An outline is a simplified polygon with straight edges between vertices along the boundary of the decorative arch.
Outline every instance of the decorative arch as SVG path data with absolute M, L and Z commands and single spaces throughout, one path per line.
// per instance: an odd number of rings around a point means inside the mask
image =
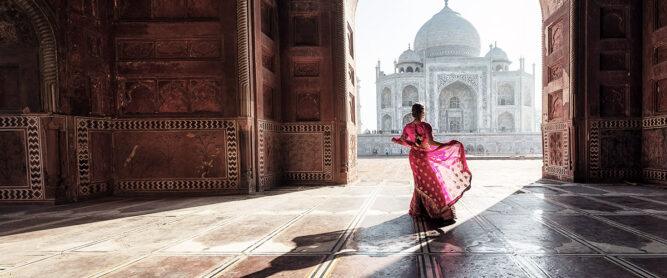
M 388 88 L 384 88 L 381 95 L 381 108 L 391 108 L 392 105 L 390 104 L 392 103 L 391 99 L 391 90 Z
M 501 105 L 515 105 L 514 88 L 511 84 L 502 84 L 498 89 L 498 104 Z
M 410 66 L 408 66 L 406 70 L 406 72 L 412 73 L 413 71 L 414 73 L 414 69 Z
M 514 116 L 509 112 L 503 112 L 498 118 L 498 131 L 503 132 L 514 132 L 515 126 Z
M 46 112 L 56 112 L 58 104 L 58 82 L 57 51 L 56 34 L 54 29 L 54 25 L 46 14 L 49 9 L 40 1 L 30 0 L 8 0 L 15 2 L 28 16 L 32 22 L 39 44 L 39 52 L 40 72 L 41 86 L 40 90 L 42 109 Z
M 450 98 L 449 103 L 449 108 L 452 109 L 459 109 L 461 104 L 459 98 L 455 96 L 454 96 Z
M 420 72 L 420 67 L 416 67 L 415 72 Z
M 400 73 L 404 73 L 405 72 L 405 68 L 401 67 L 399 71 Z
M 415 119 L 413 118 L 411 113 L 406 114 L 403 118 L 402 123 L 403 127 L 404 126 L 413 121 Z
M 439 96 L 438 101 L 439 114 L 438 117 L 438 128 L 441 132 L 445 131 L 458 132 L 477 131 L 477 97 L 475 91 L 468 85 L 460 81 L 455 81 L 442 89 Z
M 391 116 L 387 115 L 384 115 L 382 119 L 382 130 L 385 131 L 391 131 L 392 129 L 392 120 Z
M 405 107 L 411 107 L 414 103 L 418 102 L 419 98 L 418 90 L 415 86 L 411 85 L 407 85 L 402 91 L 402 106 Z

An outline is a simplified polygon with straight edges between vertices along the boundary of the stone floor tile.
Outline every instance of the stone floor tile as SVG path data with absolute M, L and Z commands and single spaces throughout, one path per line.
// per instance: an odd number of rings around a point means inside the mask
M 3 252 L 0 256 L 7 255 L 17 251 L 24 251 L 25 245 L 31 248 L 26 251 L 53 252 L 63 251 L 88 244 L 95 241 L 101 240 L 148 225 L 152 225 L 166 219 L 151 217 L 134 217 L 108 220 L 105 218 L 87 217 L 78 219 L 76 224 L 32 232 L 17 234 L 3 237 L 0 243 L 0 250 L 10 250 L 7 252 Z
M 585 197 L 577 196 L 545 196 L 546 199 L 552 200 L 566 204 L 579 209 L 594 213 L 601 212 L 616 212 L 623 211 L 623 208 L 618 207 L 595 201 Z
M 279 234 L 274 237 L 257 248 L 254 252 L 265 253 L 287 252 L 300 253 L 323 252 L 331 252 L 333 248 L 353 219 L 355 215 L 306 215 L 298 221 Z
M 547 194 L 564 194 L 564 192 L 562 191 L 557 190 L 542 186 L 526 186 L 521 189 L 523 189 L 532 193 Z
M 333 197 L 323 202 L 320 206 L 319 204 L 312 213 L 318 213 L 345 214 L 354 214 L 358 213 L 361 208 L 368 198 L 366 197 Z
M 324 259 L 324 256 L 285 256 L 254 256 L 248 257 L 233 265 L 221 273 L 218 277 L 225 278 L 234 278 L 238 277 L 253 278 L 278 277 L 306 277 L 313 269 L 317 265 Z
M 667 267 L 665 267 L 667 264 L 667 256 L 660 257 L 630 257 L 622 258 L 641 268 L 659 277 L 667 277 Z
M 488 254 L 480 255 L 477 254 L 473 255 L 446 255 L 434 256 L 439 266 L 442 276 L 449 278 L 489 277 L 530 277 L 507 255 L 494 255 Z
M 342 278 L 357 277 L 401 277 L 403 278 L 420 277 L 420 269 L 417 256 L 399 256 L 395 255 L 387 256 L 374 256 L 354 255 L 346 256 L 344 255 L 337 258 L 333 269 L 328 277 L 338 277 Z
M 604 190 L 595 189 L 590 187 L 578 185 L 574 185 L 570 186 L 563 186 L 558 188 L 560 189 L 574 193 L 583 194 L 587 194 L 598 195 L 607 194 L 608 192 Z
M 655 211 L 667 212 L 667 204 L 661 204 L 656 202 L 652 202 L 639 199 L 628 196 L 601 196 L 597 198 L 604 201 L 624 206 L 636 209 L 644 210 Z
M 10 277 L 14 278 L 23 277 L 39 277 L 60 278 L 87 277 L 97 273 L 110 270 L 114 267 L 135 257 L 131 254 L 103 253 L 72 253 L 70 254 L 63 254 L 22 267 L 15 269 L 11 269 L 6 272 L 0 273 L 0 277 Z
M 216 267 L 228 261 L 231 257 L 225 256 L 151 256 L 104 276 L 110 278 L 150 278 L 148 277 L 162 278 L 199 277 L 210 272 Z
M 214 227 L 220 223 L 229 219 L 229 217 L 201 216 L 188 216 L 188 217 L 151 226 L 143 230 L 131 233 L 79 249 L 76 251 L 93 252 L 102 252 L 125 251 L 131 250 L 137 252 L 152 252 L 169 244 L 178 240 L 183 240 L 196 235 Z
M 553 278 L 588 277 L 603 277 L 626 278 L 631 278 L 636 276 L 620 266 L 602 257 L 587 257 L 565 256 L 536 256 L 530 258 L 539 268 Z
M 644 215 L 609 215 L 603 217 L 613 221 L 630 227 L 643 232 L 659 237 L 667 241 L 667 224 L 665 220 L 654 216 Z
M 373 204 L 369 209 L 369 214 L 382 213 L 386 213 L 403 214 L 408 213 L 409 207 L 412 197 L 411 195 L 406 197 L 378 197 Z
M 275 230 L 284 225 L 297 216 L 291 215 L 248 215 L 250 216 L 239 217 L 219 228 L 207 232 L 195 238 L 184 241 L 166 249 L 165 252 L 204 253 L 238 253 L 245 250 Z
M 499 253 L 505 253 L 511 251 L 504 246 L 500 240 L 483 229 L 479 223 L 473 219 L 467 220 L 458 220 L 455 224 L 444 226 L 443 221 L 437 221 L 431 220 L 425 221 L 427 241 L 428 247 L 430 252 L 440 253 L 457 252 L 461 253 L 468 252 L 474 252 L 478 253 L 482 252 Z
M 345 246 L 345 250 L 354 250 L 362 252 L 375 253 L 390 253 L 410 251 L 419 251 L 419 236 L 413 226 L 413 218 L 408 214 L 381 214 L 379 215 L 367 215 L 355 230 Z
M 484 214 L 483 217 L 497 228 L 501 232 L 500 236 L 504 238 L 510 246 L 519 252 L 524 253 L 551 253 L 574 254 L 589 254 L 594 252 L 591 249 L 576 241 L 542 224 L 534 218 L 521 215 L 510 215 Z
M 645 253 L 662 252 L 667 250 L 667 245 L 648 239 L 643 238 L 635 234 L 625 231 L 589 217 L 580 215 L 545 215 L 546 218 L 552 221 L 582 237 L 591 244 L 608 253 Z

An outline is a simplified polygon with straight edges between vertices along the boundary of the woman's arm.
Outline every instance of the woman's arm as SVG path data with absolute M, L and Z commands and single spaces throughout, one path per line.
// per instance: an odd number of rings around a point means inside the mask
M 443 145 L 443 143 L 438 142 L 434 140 L 432 139 L 434 138 L 429 138 L 428 143 L 431 146 L 435 147 L 439 147 Z

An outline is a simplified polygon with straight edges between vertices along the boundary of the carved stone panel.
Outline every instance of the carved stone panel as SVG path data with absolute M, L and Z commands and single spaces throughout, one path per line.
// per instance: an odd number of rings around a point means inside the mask
M 605 53 L 600 53 L 600 71 L 623 71 L 628 70 L 627 61 L 627 54 L 624 52 L 609 52 Z
M 561 79 L 563 76 L 563 61 L 561 60 L 550 66 L 549 65 L 548 72 L 548 82 L 552 82 Z
M 272 72 L 274 72 L 275 56 L 270 50 L 266 49 L 265 48 L 262 52 L 262 66 L 268 70 Z
M 158 41 L 155 46 L 156 50 L 155 50 L 157 58 L 179 58 L 188 56 L 188 50 L 187 41 L 183 40 L 165 40 L 163 41 Z
M 548 119 L 549 121 L 562 119 L 564 115 L 563 114 L 563 98 L 562 93 L 563 95 L 562 89 L 561 91 L 557 91 L 549 94 L 548 97 Z
M 25 133 L 20 130 L 0 130 L 0 158 L 0 187 L 19 187 L 28 186 L 27 169 L 28 163 L 26 153 L 26 142 Z
M 550 166 L 564 166 L 564 159 L 563 155 L 565 150 L 564 149 L 564 145 L 563 141 L 564 139 L 563 132 L 552 132 L 548 134 L 548 157 L 549 161 L 548 162 Z
M 188 94 L 191 98 L 191 112 L 221 112 L 222 110 L 221 88 L 220 81 L 214 80 L 190 80 L 188 89 L 190 93 Z
M 0 67 L 0 110 L 21 110 L 21 104 L 19 84 L 20 79 L 19 76 L 19 70 L 18 66 L 14 67 Z
M 154 42 L 150 41 L 119 41 L 117 44 L 118 57 L 122 60 L 127 59 L 150 59 L 155 57 L 155 46 Z
M 91 131 L 89 135 L 89 147 L 91 156 L 90 159 L 90 167 L 91 181 L 93 183 L 106 181 L 112 178 L 112 163 L 113 165 L 112 156 L 113 151 L 112 144 L 112 136 L 110 132 L 95 131 Z
M 118 15 L 121 19 L 132 19 L 151 18 L 151 0 L 121 0 L 116 2 L 116 7 Z
M 286 171 L 291 172 L 320 172 L 324 170 L 322 158 L 324 155 L 324 134 L 304 133 L 292 133 L 290 134 L 283 134 L 284 143 L 281 149 L 282 153 L 283 163 Z
M 318 62 L 295 62 L 294 67 L 294 76 L 297 77 L 318 77 L 320 73 L 320 63 Z
M 152 14 L 153 18 L 183 18 L 187 17 L 187 13 L 186 0 L 152 0 Z
M 614 86 L 602 85 L 600 88 L 600 112 L 601 116 L 605 117 L 614 116 L 622 116 L 627 115 L 627 110 L 628 86 L 620 85 L 622 86 Z
M 625 8 L 606 7 L 602 7 L 601 10 L 601 38 L 626 38 L 627 17 Z
M 219 6 L 220 0 L 187 0 L 188 17 L 193 18 L 217 18 L 218 16 Z
M 120 99 L 120 105 L 125 114 L 131 114 L 154 113 L 157 109 L 157 83 L 153 80 L 143 80 L 139 81 L 129 81 L 120 85 L 124 87 Z
M 184 113 L 189 111 L 190 102 L 190 98 L 187 93 L 186 86 L 186 81 L 179 80 L 177 81 L 161 81 L 158 83 L 159 89 L 159 95 L 158 99 L 159 111 L 161 113 Z
M 602 130 L 600 140 L 600 159 L 602 169 L 613 169 L 636 168 L 640 167 L 641 147 L 641 130 Z
M 309 92 L 306 92 L 297 94 L 297 120 L 302 121 L 320 121 L 320 98 L 319 93 Z
M 667 112 L 667 79 L 661 79 L 656 82 L 655 88 L 655 92 L 656 108 L 657 112 Z
M 667 2 L 658 0 L 656 2 L 655 0 L 656 8 L 655 17 L 656 25 L 656 29 L 663 28 L 661 27 L 667 26 Z
M 662 128 L 660 129 L 647 129 L 643 130 L 642 147 L 642 163 L 644 168 L 661 169 L 667 169 L 667 128 Z
M 560 19 L 552 24 L 548 28 L 548 54 L 555 52 L 555 51 L 564 47 L 565 37 L 564 38 L 565 30 L 564 31 L 565 25 L 563 19 Z
M 655 59 L 654 63 L 657 64 L 667 61 L 667 45 L 663 45 L 655 48 Z
M 264 86 L 263 91 L 263 105 L 264 115 L 266 118 L 273 119 L 274 117 L 274 108 L 273 110 L 274 102 L 274 90 L 273 88 L 268 86 Z
M 312 17 L 296 16 L 293 18 L 294 38 L 294 46 L 319 46 L 319 36 L 318 17 Z
M 227 174 L 226 167 L 226 148 L 224 132 L 200 131 L 173 131 L 169 132 L 157 131 L 143 131 L 139 132 L 125 131 L 114 132 L 115 149 L 116 155 L 114 160 L 118 178 L 122 180 L 155 179 L 167 180 L 172 179 L 205 178 L 225 178 Z

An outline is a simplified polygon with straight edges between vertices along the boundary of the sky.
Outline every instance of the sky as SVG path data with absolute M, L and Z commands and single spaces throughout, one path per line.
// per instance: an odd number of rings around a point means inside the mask
M 361 108 L 361 118 L 363 129 L 375 130 L 377 125 L 376 110 L 375 67 L 380 59 L 382 69 L 386 74 L 393 73 L 393 61 L 412 44 L 420 27 L 445 6 L 444 0 L 359 0 L 356 17 L 355 53 L 357 51 L 357 73 L 361 87 L 359 91 Z M 485 55 L 489 49 L 489 44 L 495 43 L 507 53 L 512 63 L 509 70 L 519 69 L 519 57 L 526 58 L 526 71 L 532 72 L 532 63 L 536 63 L 536 107 L 541 108 L 541 12 L 538 0 L 449 0 L 449 7 L 459 13 L 476 27 L 481 39 L 481 55 Z

